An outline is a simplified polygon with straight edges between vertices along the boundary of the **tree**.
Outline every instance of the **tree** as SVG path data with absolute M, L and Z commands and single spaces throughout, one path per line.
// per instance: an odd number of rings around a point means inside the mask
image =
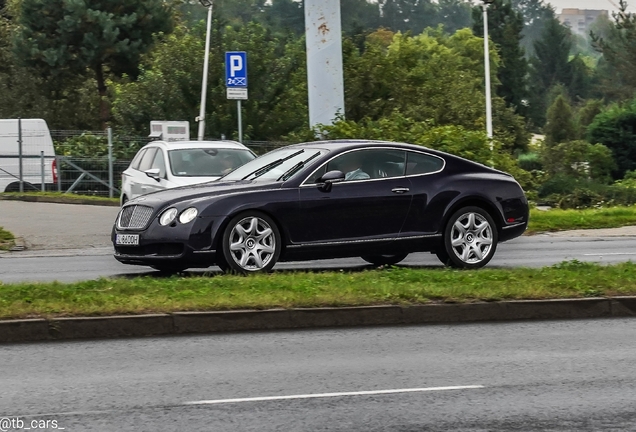
M 521 44 L 528 58 L 534 56 L 534 42 L 541 38 L 545 26 L 547 22 L 556 18 L 554 7 L 549 4 L 545 4 L 543 0 L 511 0 L 514 9 L 522 14 L 524 23 Z
M 547 117 L 547 122 L 544 129 L 545 135 L 545 146 L 551 147 L 564 142 L 576 140 L 579 136 L 571 106 L 563 95 L 559 95 L 548 110 Z
M 544 170 L 551 176 L 565 176 L 573 178 L 588 178 L 599 181 L 604 182 L 608 180 L 610 173 L 615 166 L 611 151 L 605 146 L 601 144 L 592 145 L 586 141 L 580 140 L 562 142 L 551 147 L 547 147 L 542 150 L 542 161 Z
M 287 0 L 272 0 L 271 5 L 265 9 L 263 21 L 267 26 L 277 34 L 291 32 L 298 36 L 303 35 L 305 31 L 304 4 L 302 1 Z
M 548 105 L 548 94 L 552 88 L 560 84 L 568 88 L 572 79 L 572 69 L 569 63 L 569 56 L 572 45 L 570 37 L 570 31 L 555 18 L 547 22 L 541 39 L 534 43 L 535 55 L 531 60 L 530 79 L 531 96 L 530 101 L 530 116 L 536 125 L 541 126 L 545 123 L 545 116 Z
M 489 36 L 496 45 L 500 55 L 502 64 L 497 73 L 500 84 L 497 88 L 497 94 L 505 100 L 508 106 L 513 107 L 519 114 L 524 114 L 528 95 L 526 78 L 528 66 L 523 49 L 519 44 L 522 38 L 521 33 L 523 29 L 523 18 L 521 14 L 513 10 L 510 0 L 496 0 L 488 8 Z M 482 9 L 480 5 L 473 9 L 473 18 L 475 23 L 473 29 L 476 35 L 483 35 L 483 20 Z
M 612 26 L 599 33 L 593 33 L 592 38 L 598 50 L 603 54 L 603 58 L 606 63 L 606 74 L 605 85 L 611 89 L 618 98 L 623 99 L 631 97 L 636 89 L 636 14 L 627 12 L 627 4 L 625 0 L 620 0 L 620 7 L 618 13 L 613 14 L 614 21 Z
M 612 174 L 614 179 L 622 179 L 626 172 L 636 169 L 636 101 L 633 101 L 625 106 L 615 105 L 597 115 L 592 123 L 588 128 L 588 141 L 592 143 L 599 143 L 604 145 L 612 151 L 617 167 Z
M 250 140 L 275 140 L 294 130 L 302 128 L 308 129 L 305 51 L 303 39 L 288 40 L 275 37 L 261 24 L 252 22 L 245 26 L 223 26 L 215 19 L 211 39 L 205 136 L 219 138 L 223 135 L 229 138 L 237 137 L 237 119 L 236 102 L 226 100 L 224 56 L 226 51 L 248 51 L 249 94 L 251 98 L 243 103 L 244 137 Z M 141 74 L 137 80 L 124 80 L 114 85 L 113 117 L 116 125 L 129 133 L 140 134 L 147 132 L 149 121 L 159 119 L 190 120 L 192 128 L 197 126 L 191 121 L 199 110 L 201 86 L 201 76 L 205 37 L 205 21 L 191 29 L 179 24 L 174 32 L 143 57 Z
M 461 29 L 470 27 L 472 23 L 472 17 L 471 15 L 472 7 L 470 2 L 463 0 L 438 0 L 438 21 L 443 25 L 446 32 L 452 34 Z
M 382 25 L 394 31 L 401 31 L 403 32 L 410 31 L 414 34 L 420 34 L 425 28 L 436 26 L 438 22 L 436 17 L 437 9 L 437 5 L 430 0 L 380 0 L 382 15 Z
M 161 32 L 168 33 L 173 28 L 171 11 L 162 0 L 94 0 L 90 2 L 57 0 L 22 0 L 19 18 L 20 29 L 14 41 L 14 53 L 25 65 L 33 68 L 44 79 L 58 83 L 76 76 L 91 76 L 96 80 L 100 101 L 100 119 L 103 129 L 111 118 L 107 99 L 107 77 L 137 76 L 140 56 L 149 50 L 155 40 L 154 35 Z

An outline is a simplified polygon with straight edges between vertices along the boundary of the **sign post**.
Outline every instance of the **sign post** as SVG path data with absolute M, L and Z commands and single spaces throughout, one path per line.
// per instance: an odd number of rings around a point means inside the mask
M 237 100 L 238 120 L 238 134 L 239 142 L 243 143 L 242 114 L 241 100 L 248 100 L 247 60 L 247 52 L 226 52 L 225 58 L 226 68 L 226 91 L 228 100 Z

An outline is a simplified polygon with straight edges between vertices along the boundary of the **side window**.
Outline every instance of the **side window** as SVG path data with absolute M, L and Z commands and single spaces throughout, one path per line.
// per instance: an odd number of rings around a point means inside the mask
M 421 154 L 423 153 L 408 152 L 406 168 L 406 176 L 437 172 L 437 171 L 441 170 L 444 165 L 443 159 L 431 155 Z
M 142 159 L 139 165 L 139 170 L 143 172 L 151 168 L 154 160 L 157 149 L 156 147 L 152 147 L 147 150 Z
M 131 168 L 135 169 L 139 169 L 139 166 L 142 159 L 147 150 L 148 149 L 141 149 L 137 154 L 132 161 L 130 165 Z
M 371 150 L 360 150 L 346 153 L 334 159 L 328 164 L 327 171 L 329 171 L 337 169 L 345 173 L 345 180 L 350 181 L 370 179 L 376 179 L 396 177 L 404 175 L 405 163 L 406 156 L 405 151 L 388 149 L 373 149 Z
M 159 175 L 161 178 L 165 178 L 166 174 L 166 167 L 165 160 L 162 149 L 157 149 L 156 154 L 152 164 L 151 168 L 158 168 L 160 171 Z
M 385 149 L 365 149 L 348 152 L 339 156 L 324 165 L 308 178 L 306 184 L 315 184 L 319 178 L 327 172 L 337 170 L 342 171 L 345 175 L 345 180 L 350 181 L 387 178 L 404 176 L 406 161 L 406 152 L 401 150 Z

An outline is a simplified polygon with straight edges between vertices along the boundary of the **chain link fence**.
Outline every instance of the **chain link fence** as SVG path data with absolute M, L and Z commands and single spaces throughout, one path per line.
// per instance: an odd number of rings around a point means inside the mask
M 111 129 L 103 131 L 48 130 L 45 123 L 35 125 L 34 120 L 0 120 L 0 192 L 58 191 L 58 192 L 111 197 L 118 197 L 120 193 L 122 172 L 128 168 L 130 162 L 138 151 L 153 139 L 146 137 L 120 135 Z M 246 141 L 245 145 L 259 156 L 289 143 L 284 142 Z

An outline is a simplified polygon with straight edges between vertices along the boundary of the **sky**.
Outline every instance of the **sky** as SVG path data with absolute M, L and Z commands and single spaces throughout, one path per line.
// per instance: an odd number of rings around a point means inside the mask
M 618 5 L 620 0 L 544 0 L 544 3 L 550 3 L 557 9 L 557 13 L 560 13 L 562 8 L 594 9 L 613 11 L 618 11 L 618 7 L 614 7 L 612 4 Z M 636 0 L 627 0 L 628 6 L 628 11 L 636 12 Z

